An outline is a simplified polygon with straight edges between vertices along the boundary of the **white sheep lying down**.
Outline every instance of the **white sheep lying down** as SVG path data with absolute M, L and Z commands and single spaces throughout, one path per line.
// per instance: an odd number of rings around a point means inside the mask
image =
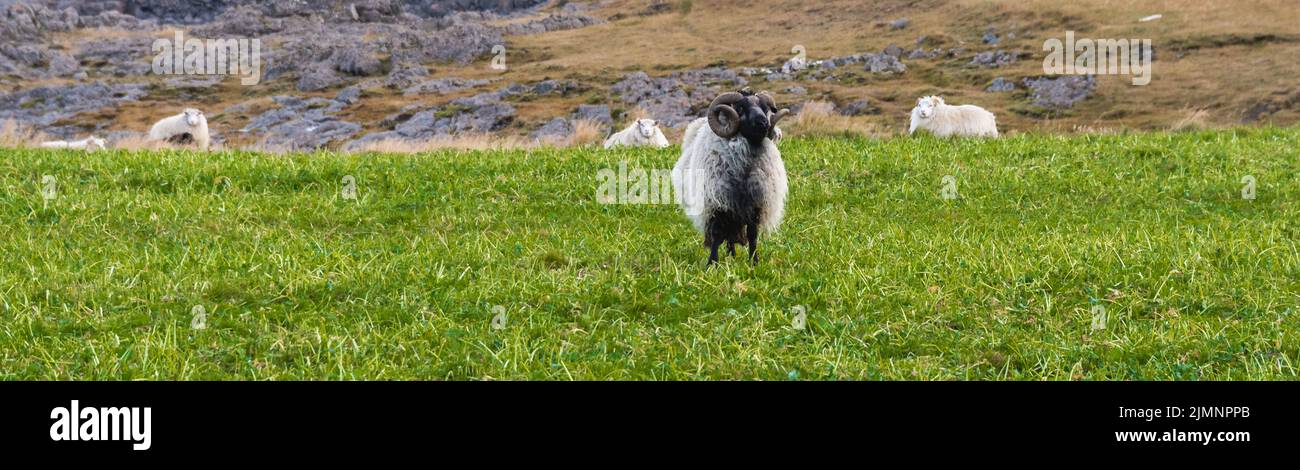
M 206 151 L 209 147 L 210 139 L 208 125 L 203 112 L 192 108 L 186 108 L 180 114 L 162 119 L 153 125 L 148 135 L 148 141 L 166 141 L 174 143 L 187 143 L 191 141 L 198 144 L 199 149 Z
M 627 128 L 610 136 L 604 143 L 604 147 L 608 149 L 617 146 L 639 147 L 644 146 L 659 148 L 664 148 L 670 145 L 668 141 L 655 120 L 651 119 L 639 119 Z
M 77 141 L 50 141 L 41 143 L 39 147 L 46 148 L 69 149 L 85 150 L 88 151 L 102 150 L 107 148 L 105 139 L 94 136 Z
M 940 96 L 928 96 L 919 99 L 916 107 L 912 110 L 909 134 L 913 134 L 919 129 L 926 130 L 938 137 L 960 136 L 967 137 L 997 137 L 998 133 L 994 114 L 980 107 L 972 105 L 946 105 Z

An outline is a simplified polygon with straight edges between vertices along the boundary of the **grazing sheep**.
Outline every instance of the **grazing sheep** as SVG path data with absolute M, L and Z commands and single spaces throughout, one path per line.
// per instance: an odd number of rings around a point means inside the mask
M 105 139 L 94 136 L 77 141 L 50 141 L 39 144 L 43 148 L 74 149 L 90 151 L 107 149 Z
M 912 110 L 909 134 L 913 134 L 917 129 L 924 129 L 938 137 L 961 136 L 986 137 L 997 137 L 998 133 L 994 114 L 980 107 L 972 105 L 962 105 L 954 106 L 946 105 L 940 96 L 928 96 L 919 99 L 916 107 Z
M 152 141 L 164 141 L 182 144 L 197 143 L 201 150 L 208 150 L 210 141 L 208 125 L 203 112 L 196 109 L 187 108 L 180 114 L 163 119 L 154 124 L 149 132 L 148 139 Z
M 777 122 L 789 113 L 787 109 L 777 110 L 773 98 L 765 92 L 756 94 L 747 88 L 739 92 L 731 92 L 720 95 L 710 105 L 707 118 L 700 118 L 690 124 L 685 133 L 682 154 L 672 171 L 672 181 L 678 200 L 686 215 L 704 236 L 704 245 L 710 249 L 708 265 L 717 263 L 719 246 L 726 241 L 729 253 L 735 255 L 735 244 L 748 245 L 750 260 L 756 263 L 759 231 L 772 232 L 781 224 L 787 192 L 787 176 L 780 153 L 774 142 Z
M 655 120 L 651 119 L 638 119 L 629 127 L 610 136 L 604 143 L 604 147 L 608 149 L 617 146 L 627 146 L 632 147 L 647 146 L 659 148 L 664 148 L 670 145 L 668 141 Z

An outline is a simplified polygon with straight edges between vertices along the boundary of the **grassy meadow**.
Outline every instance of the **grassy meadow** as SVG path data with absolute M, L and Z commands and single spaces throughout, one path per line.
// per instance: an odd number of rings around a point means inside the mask
M 391 154 L 287 154 L 106 151 L 92 154 L 24 149 L 0 150 L 0 211 L 7 223 L 0 240 L 0 379 L 348 379 L 820 379 L 1141 380 L 1296 379 L 1300 350 L 1300 129 L 1266 128 L 1179 133 L 1055 136 L 1024 134 L 996 140 L 793 138 L 781 144 L 792 191 L 781 233 L 762 239 L 759 265 L 731 256 L 707 270 L 701 239 L 674 205 L 597 203 L 598 171 L 604 168 L 671 168 L 679 150 L 532 149 Z M 1254 199 L 1243 198 L 1243 177 L 1254 177 Z M 349 175 L 357 197 L 344 197 Z

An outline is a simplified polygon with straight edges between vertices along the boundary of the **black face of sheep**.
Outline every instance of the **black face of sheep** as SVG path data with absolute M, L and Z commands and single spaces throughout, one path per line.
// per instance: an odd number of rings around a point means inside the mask
M 752 145 L 760 145 L 763 138 L 773 138 L 777 122 L 788 114 L 788 110 L 784 109 L 778 111 L 771 95 L 766 92 L 755 93 L 747 88 L 738 92 L 731 92 L 720 95 L 711 103 L 708 114 L 709 124 L 714 133 L 723 138 L 732 138 L 738 135 L 742 136 Z

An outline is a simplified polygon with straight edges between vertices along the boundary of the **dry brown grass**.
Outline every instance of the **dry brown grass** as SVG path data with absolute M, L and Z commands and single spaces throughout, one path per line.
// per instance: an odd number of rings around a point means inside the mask
M 110 143 L 110 147 L 114 149 L 133 150 L 153 150 L 173 148 L 162 141 L 154 141 L 148 140 L 147 136 L 142 135 L 130 136 L 120 138 Z
M 545 145 L 545 147 L 583 147 L 604 142 L 604 128 L 599 122 L 591 121 L 587 119 L 575 119 L 575 121 L 571 121 L 573 128 L 571 134 L 560 137 L 543 139 L 539 140 L 536 145 Z
M 0 147 L 7 148 L 21 148 L 36 147 L 42 142 L 50 139 L 44 134 L 20 123 L 17 121 L 10 119 L 8 120 L 0 121 Z
M 1175 57 L 1174 44 L 1201 44 L 1215 38 L 1269 34 L 1296 36 L 1300 13 L 1293 0 L 1243 0 L 1228 8 L 1213 2 L 1190 0 L 1129 1 L 1119 0 L 1087 0 L 1065 3 L 1054 0 L 884 0 L 869 2 L 838 0 L 799 3 L 774 1 L 696 0 L 689 14 L 636 15 L 647 7 L 639 0 L 615 0 L 601 4 L 597 17 L 630 12 L 625 18 L 588 28 L 511 38 L 511 47 L 529 50 L 528 59 L 512 63 L 509 75 L 512 80 L 531 80 L 554 75 L 560 70 L 579 71 L 581 78 L 611 83 L 632 70 L 657 75 L 723 63 L 730 67 L 776 65 L 788 57 L 792 44 L 805 45 L 812 60 L 854 53 L 879 51 L 893 43 L 910 50 L 919 36 L 948 38 L 944 47 L 966 47 L 966 56 L 954 60 L 904 59 L 909 71 L 894 78 L 870 77 L 857 81 L 802 83 L 811 95 L 833 100 L 868 97 L 882 109 L 880 115 L 855 118 L 889 133 L 905 132 L 910 105 L 917 96 L 941 94 L 953 101 L 980 105 L 996 113 L 1002 130 L 1054 131 L 1054 120 L 1065 121 L 1064 132 L 1074 125 L 1166 130 L 1185 117 L 1184 107 L 1207 108 L 1216 119 L 1235 119 L 1254 102 L 1276 91 L 1294 89 L 1294 77 L 1300 76 L 1300 42 L 1206 47 Z M 1068 28 L 1086 37 L 1151 38 L 1159 51 L 1170 51 L 1158 59 L 1150 86 L 1132 87 L 1127 77 L 1101 77 L 1097 95 L 1066 113 L 1049 119 L 1022 112 L 1026 101 L 1020 93 L 987 93 L 983 89 L 995 75 L 1013 79 L 1041 75 L 1041 46 L 1046 37 L 1062 37 Z M 999 69 L 972 69 L 965 64 L 975 52 L 995 48 L 979 42 L 987 27 L 1019 33 L 1015 39 L 1004 38 L 996 48 L 1020 51 L 1023 60 Z M 1271 117 L 1273 122 L 1289 123 L 1300 120 L 1300 109 L 1285 109 Z M 894 31 L 886 23 L 901 16 L 911 18 L 910 27 Z M 778 92 L 787 84 L 756 82 L 754 86 Z M 753 15 L 711 14 L 743 7 Z M 1137 19 L 1159 12 L 1164 18 L 1144 24 Z M 744 37 L 744 41 L 718 41 L 716 37 Z M 751 15 L 766 18 L 761 24 L 752 24 Z M 466 72 L 483 68 L 474 63 Z
M 501 132 L 525 135 L 533 129 L 523 124 L 546 122 L 561 110 L 585 103 L 611 105 L 617 114 L 627 105 L 604 90 L 630 71 L 643 71 L 654 76 L 715 65 L 731 67 L 776 66 L 789 57 L 792 45 L 805 45 L 812 60 L 863 52 L 877 52 L 891 44 L 912 49 L 920 36 L 942 39 L 944 47 L 965 47 L 965 55 L 956 59 L 904 59 L 909 70 L 900 76 L 851 75 L 847 80 L 803 82 L 807 96 L 783 96 L 781 91 L 795 83 L 752 80 L 753 87 L 775 92 L 783 104 L 812 99 L 835 101 L 865 97 L 880 108 L 881 114 L 807 123 L 813 134 L 859 125 L 851 132 L 881 135 L 905 132 L 914 97 L 938 93 L 953 102 L 976 104 L 996 113 L 1001 131 L 1071 132 L 1072 127 L 1163 130 L 1198 125 L 1187 109 L 1204 109 L 1208 114 L 1207 125 L 1234 125 L 1254 103 L 1296 89 L 1295 77 L 1300 76 L 1300 42 L 1295 39 L 1236 45 L 1231 40 L 1266 34 L 1294 38 L 1300 18 L 1294 0 L 1239 0 L 1229 7 L 1202 0 L 1084 0 L 1063 3 L 1057 0 L 822 0 L 815 2 L 716 0 L 668 1 L 677 8 L 664 14 L 642 15 L 649 5 L 643 0 L 605 0 L 588 13 L 603 20 L 621 12 L 621 17 L 593 27 L 508 38 L 509 70 L 491 70 L 485 58 L 466 64 L 432 64 L 432 77 L 487 78 L 494 84 L 445 96 L 403 96 L 400 91 L 369 87 L 361 101 L 340 113 L 339 118 L 362 125 L 367 132 L 383 131 L 376 124 L 412 103 L 426 108 L 509 83 L 529 83 L 547 78 L 573 79 L 591 87 L 590 92 L 515 102 L 517 124 Z M 1120 76 L 1099 77 L 1097 94 L 1065 113 L 1049 117 L 1027 111 L 1024 93 L 986 93 L 983 88 L 997 75 L 1013 80 L 1040 75 L 1043 39 L 1062 36 L 1067 28 L 1084 37 L 1152 38 L 1159 55 L 1150 86 L 1136 87 Z M 239 102 L 255 105 L 210 125 L 227 135 L 231 147 L 251 144 L 234 131 L 271 105 L 268 97 L 277 94 L 331 97 L 338 89 L 303 94 L 295 91 L 292 80 L 272 80 L 250 89 L 228 79 L 193 103 L 171 94 L 157 94 L 101 112 L 83 113 L 66 124 L 109 125 L 113 129 L 146 130 L 159 116 L 160 110 L 196 106 L 215 114 Z M 114 29 L 55 33 L 56 43 L 67 52 L 97 38 L 136 35 L 171 37 L 171 29 L 142 33 Z M 1021 52 L 1021 60 L 1000 69 L 981 69 L 968 66 L 971 54 L 995 48 Z M 1300 122 L 1300 106 L 1290 106 L 1259 121 L 1285 125 Z M 991 26 L 1004 36 L 999 46 L 984 46 L 979 37 Z M 479 146 L 480 138 L 456 138 L 430 145 Z M 887 22 L 904 16 L 912 20 L 909 28 L 894 30 Z M 1158 12 L 1164 18 L 1140 24 L 1137 19 Z M 633 109 L 624 119 L 652 117 Z M 716 14 L 743 8 L 747 15 Z M 681 130 L 663 129 L 672 140 Z M 68 84 L 69 80 L 57 79 L 48 84 Z M 1003 33 L 1016 31 L 1014 40 Z
M 647 110 L 639 106 L 631 109 L 626 112 L 624 118 L 626 125 L 630 125 L 636 121 L 642 119 L 654 119 L 654 116 Z
M 461 150 L 485 150 L 524 149 L 542 147 L 574 147 L 598 145 L 603 142 L 604 136 L 603 125 L 596 121 L 584 120 L 573 120 L 573 133 L 561 138 L 537 140 L 512 135 L 475 133 L 438 137 L 424 140 L 392 139 L 370 142 L 350 151 L 352 153 L 423 153 L 446 149 Z
M 1067 131 L 1076 134 L 1101 135 L 1116 135 L 1121 133 L 1122 131 L 1118 129 L 1107 127 L 1100 127 L 1082 124 L 1075 124 Z M 1003 137 L 1013 135 L 1012 133 L 1003 133 Z
M 421 153 L 447 149 L 468 150 L 493 150 L 531 148 L 537 147 L 539 143 L 533 140 L 515 136 L 475 133 L 432 138 L 424 140 L 390 139 L 371 142 L 361 145 L 350 153 Z
M 132 151 L 151 150 L 187 150 L 198 151 L 197 145 L 177 145 L 168 143 L 164 141 L 149 140 L 147 135 L 141 134 L 117 138 L 116 140 L 109 142 L 108 147 L 112 149 L 119 149 Z M 226 146 L 220 144 L 212 143 L 207 151 L 214 152 L 223 150 Z M 274 149 L 257 148 L 251 148 L 247 150 L 254 150 L 269 153 L 278 153 L 271 150 Z
M 601 123 L 589 120 L 574 120 L 573 123 L 574 132 L 567 137 L 564 147 L 601 145 L 605 137 L 604 127 Z
M 786 136 L 849 136 L 866 135 L 871 136 L 878 135 L 877 129 L 865 120 L 861 120 L 836 113 L 834 104 L 823 101 L 814 101 L 805 104 L 798 114 L 786 119 L 780 126 Z
M 1170 130 L 1175 132 L 1186 131 L 1203 130 L 1211 127 L 1209 122 L 1210 114 L 1207 109 L 1189 109 L 1184 110 L 1185 116 L 1181 119 L 1177 121 L 1171 126 Z

